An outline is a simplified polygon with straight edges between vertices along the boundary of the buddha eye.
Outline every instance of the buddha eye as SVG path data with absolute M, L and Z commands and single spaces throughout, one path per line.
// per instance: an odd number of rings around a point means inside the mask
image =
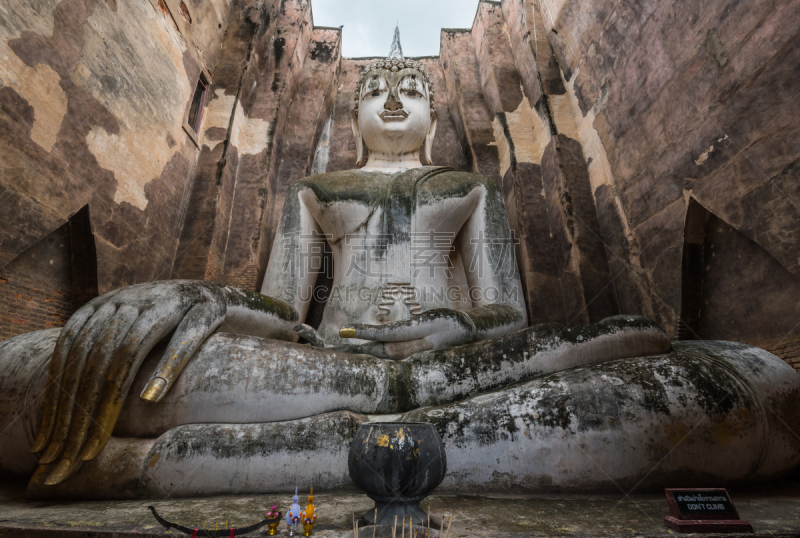
M 374 79 L 371 79 L 368 85 L 368 90 L 372 92 L 373 92 L 373 96 L 380 88 L 380 83 L 376 78 L 372 78 Z
M 421 94 L 418 90 L 418 84 L 414 76 L 411 78 L 404 80 L 401 86 L 400 91 L 405 94 L 411 96 L 420 96 Z

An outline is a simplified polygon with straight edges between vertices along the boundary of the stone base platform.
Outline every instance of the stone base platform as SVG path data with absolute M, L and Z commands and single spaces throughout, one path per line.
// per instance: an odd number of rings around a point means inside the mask
M 430 497 L 433 514 L 452 513 L 454 517 L 451 533 L 453 537 L 487 537 L 517 538 L 525 536 L 594 536 L 659 537 L 679 534 L 663 526 L 663 517 L 669 514 L 664 495 L 539 495 L 531 496 L 509 495 L 474 496 L 441 494 Z M 175 531 L 168 533 L 156 523 L 146 506 L 154 505 L 163 517 L 182 524 L 215 525 L 247 526 L 258 521 L 273 502 L 279 502 L 283 511 L 293 493 L 186 499 L 161 498 L 144 501 L 46 502 L 24 500 L 25 484 L 0 484 L 0 537 L 23 536 L 33 538 L 70 537 L 121 537 L 186 536 Z M 729 490 L 741 517 L 751 523 L 757 536 L 800 536 L 800 482 L 782 481 L 771 485 L 743 490 Z M 362 514 L 373 505 L 365 495 L 356 493 L 320 493 L 314 495 L 320 519 L 313 535 L 322 538 L 342 538 L 352 535 L 352 513 Z M 265 536 L 265 529 L 249 535 L 256 537 Z M 282 525 L 281 534 L 286 534 Z

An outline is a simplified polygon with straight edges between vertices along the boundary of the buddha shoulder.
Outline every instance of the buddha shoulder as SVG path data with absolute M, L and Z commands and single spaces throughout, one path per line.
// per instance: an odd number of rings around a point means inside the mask
M 418 193 L 420 201 L 432 201 L 447 198 L 462 198 L 479 188 L 485 196 L 500 195 L 500 187 L 494 178 L 470 172 L 448 170 L 448 171 L 434 175 L 420 185 Z
M 290 192 L 312 191 L 318 202 L 323 204 L 348 201 L 358 201 L 368 205 L 379 203 L 398 174 L 357 170 L 345 170 L 312 176 L 299 180 L 292 185 Z M 446 198 L 460 198 L 479 188 L 487 194 L 499 194 L 499 187 L 495 179 L 478 174 L 447 169 L 427 176 L 420 170 L 417 186 L 418 199 L 422 202 Z
M 380 201 L 386 188 L 391 182 L 392 175 L 378 172 L 369 172 L 358 170 L 344 170 L 307 177 L 297 181 L 289 188 L 295 192 L 311 191 L 320 203 L 332 203 L 340 201 L 359 201 L 371 206 Z

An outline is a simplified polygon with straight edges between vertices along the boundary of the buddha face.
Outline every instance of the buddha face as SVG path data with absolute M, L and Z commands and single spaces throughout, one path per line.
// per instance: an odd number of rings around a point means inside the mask
M 357 118 L 357 126 L 361 136 L 370 152 L 396 155 L 418 151 L 432 133 L 435 122 L 430 106 L 429 93 L 421 73 L 415 69 L 406 68 L 396 72 L 381 69 L 373 71 L 364 82 L 361 89 Z

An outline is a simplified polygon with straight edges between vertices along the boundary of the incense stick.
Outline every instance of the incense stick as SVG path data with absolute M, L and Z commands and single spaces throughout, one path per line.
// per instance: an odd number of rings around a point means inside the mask
M 376 530 L 378 522 L 377 521 L 377 506 L 375 509 L 375 513 L 373 525 L 373 538 L 375 538 Z
M 394 524 L 392 532 L 392 538 L 396 538 L 397 517 L 397 516 L 398 515 L 395 515 Z
M 447 530 L 445 534 L 445 538 L 449 535 L 450 529 L 451 524 L 453 519 L 453 515 L 452 512 L 448 523 Z

